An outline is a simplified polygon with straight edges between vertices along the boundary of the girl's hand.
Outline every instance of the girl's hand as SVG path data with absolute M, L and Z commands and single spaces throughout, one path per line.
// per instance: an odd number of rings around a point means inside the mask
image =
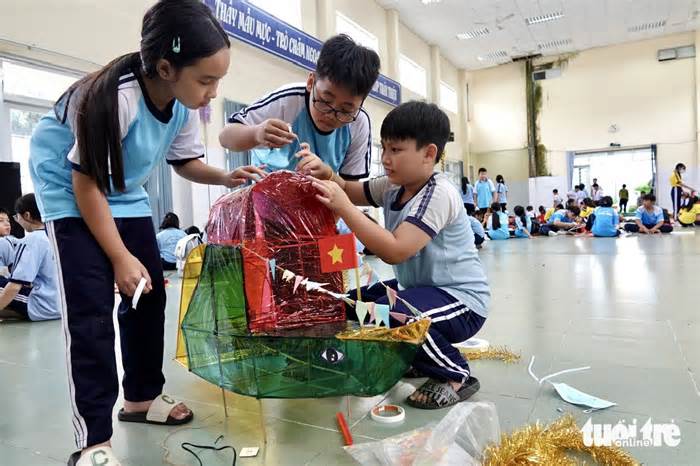
M 312 176 L 321 180 L 329 180 L 333 175 L 333 171 L 331 167 L 326 164 L 315 154 L 310 151 L 310 147 L 308 143 L 301 143 L 301 150 L 294 155 L 299 159 L 296 170 L 306 175 Z
M 342 216 L 342 211 L 349 208 L 354 208 L 354 207 L 344 190 L 337 184 L 331 181 L 324 181 L 316 179 L 313 179 L 313 185 L 320 193 L 315 197 L 323 204 L 334 212 Z
M 223 173 L 220 184 L 229 188 L 233 188 L 244 184 L 249 180 L 257 181 L 265 177 L 266 173 L 262 169 L 264 165 L 259 167 L 251 166 L 246 166 L 240 167 L 231 172 Z
M 279 148 L 291 143 L 296 139 L 296 135 L 292 132 L 288 123 L 282 120 L 276 119 L 268 119 L 257 125 L 255 135 L 255 140 L 258 146 L 264 146 L 272 148 Z
M 113 263 L 115 279 L 120 292 L 128 296 L 132 297 L 141 279 L 145 278 L 147 283 L 144 289 L 143 293 L 149 293 L 152 289 L 152 284 L 150 276 L 147 270 L 137 258 L 130 254 L 126 254 Z

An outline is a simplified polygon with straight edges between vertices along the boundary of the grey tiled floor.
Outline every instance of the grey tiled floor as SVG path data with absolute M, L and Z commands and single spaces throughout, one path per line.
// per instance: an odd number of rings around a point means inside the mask
M 581 425 L 591 415 L 596 422 L 615 422 L 636 418 L 643 422 L 650 416 L 657 422 L 676 422 L 681 428 L 682 442 L 678 448 L 637 448 L 630 450 L 640 462 L 659 465 L 700 464 L 700 329 L 697 285 L 700 272 L 700 236 L 681 234 L 654 238 L 632 237 L 615 240 L 559 237 L 489 243 L 481 253 L 493 291 L 491 314 L 479 336 L 522 353 L 523 361 L 515 366 L 492 361 L 473 361 L 472 368 L 483 388 L 473 399 L 495 402 L 503 430 L 510 430 L 536 420 L 547 422 L 561 416 L 560 410 L 573 413 Z M 179 429 L 115 424 L 114 446 L 126 465 L 197 464 L 179 446 L 183 441 L 209 443 L 222 433 L 234 447 L 261 446 L 261 453 L 255 458 L 238 460 L 241 465 L 353 464 L 353 460 L 342 450 L 334 413 L 346 410 L 346 398 L 311 400 L 263 400 L 261 413 L 258 401 L 228 393 L 229 418 L 224 418 L 219 389 L 195 377 L 169 359 L 173 357 L 177 316 L 178 282 L 174 279 L 168 292 L 166 365 L 167 391 L 186 400 L 197 413 L 193 425 Z M 61 465 L 73 449 L 60 322 L 28 324 L 0 323 L 0 465 Z M 541 375 L 574 366 L 591 365 L 591 370 L 564 376 L 559 379 L 589 393 L 618 403 L 616 407 L 589 415 L 559 399 L 551 387 L 537 385 L 526 373 L 530 356 L 536 356 L 536 372 Z M 365 418 L 368 409 L 384 397 L 368 399 L 350 398 L 352 432 L 357 442 L 387 437 L 441 418 L 445 412 L 407 409 L 407 421 L 396 427 L 380 426 Z M 385 397 L 400 404 L 413 387 L 402 381 Z M 231 464 L 223 454 L 203 454 L 206 465 Z M 267 444 L 263 444 L 262 423 L 267 431 Z M 376 267 L 387 274 L 385 265 Z

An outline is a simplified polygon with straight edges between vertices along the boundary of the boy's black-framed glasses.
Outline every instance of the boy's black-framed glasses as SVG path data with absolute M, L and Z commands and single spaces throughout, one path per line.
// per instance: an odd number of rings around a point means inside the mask
M 316 110 L 323 114 L 328 114 L 333 113 L 336 120 L 342 123 L 350 123 L 356 120 L 359 114 L 361 107 L 354 112 L 348 112 L 337 110 L 327 101 L 317 97 L 316 86 L 314 81 L 311 98 L 313 106 Z

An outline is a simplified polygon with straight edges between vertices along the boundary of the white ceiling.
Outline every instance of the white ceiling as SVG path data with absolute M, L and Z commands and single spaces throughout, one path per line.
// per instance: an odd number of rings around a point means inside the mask
M 510 62 L 513 57 L 540 53 L 545 56 L 578 51 L 601 46 L 640 40 L 697 29 L 700 12 L 700 0 L 445 0 L 425 5 L 419 0 L 377 0 L 383 8 L 399 10 L 401 22 L 429 43 L 438 45 L 443 55 L 459 68 L 473 70 Z M 564 13 L 562 18 L 529 26 L 525 18 L 555 13 Z M 489 33 L 467 40 L 457 40 L 456 34 L 479 30 L 485 27 Z M 644 26 L 654 23 L 663 25 L 646 29 Z

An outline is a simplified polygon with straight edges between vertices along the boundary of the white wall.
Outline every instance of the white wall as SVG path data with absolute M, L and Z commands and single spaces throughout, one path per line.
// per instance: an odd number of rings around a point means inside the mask
M 567 176 L 565 151 L 606 148 L 611 142 L 632 146 L 656 143 L 658 147 L 659 198 L 662 205 L 670 204 L 668 180 L 671 171 L 676 162 L 685 162 L 694 173 L 699 162 L 696 138 L 696 96 L 695 59 L 690 59 L 659 63 L 655 57 L 658 49 L 695 43 L 695 34 L 690 33 L 584 51 L 569 59 L 560 78 L 542 81 L 543 101 L 539 122 L 541 142 L 547 147 L 549 171 L 555 176 Z M 499 168 L 507 178 L 518 180 L 527 178 L 527 133 L 524 64 L 514 63 L 471 73 L 470 88 L 470 149 L 474 155 L 472 164 Z M 608 127 L 615 123 L 620 130 L 610 135 Z
M 566 175 L 565 151 L 604 148 L 612 142 L 627 146 L 658 144 L 658 199 L 663 206 L 670 205 L 668 178 L 676 163 L 683 162 L 692 166 L 697 165 L 695 110 L 695 59 L 658 62 L 656 58 L 657 49 L 693 44 L 695 40 L 694 34 L 690 33 L 584 51 L 569 60 L 560 78 L 541 81 L 543 90 L 543 103 L 540 121 L 541 139 L 547 148 L 550 168 L 553 175 Z M 618 132 L 610 134 L 607 129 L 613 124 L 618 125 Z

